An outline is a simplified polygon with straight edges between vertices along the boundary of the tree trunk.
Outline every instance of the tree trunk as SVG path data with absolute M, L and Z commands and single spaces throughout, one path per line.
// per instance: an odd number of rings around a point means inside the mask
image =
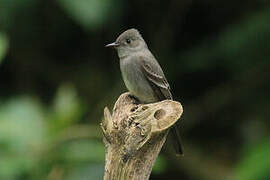
M 150 104 L 137 104 L 135 99 L 130 96 L 129 93 L 124 93 L 119 98 L 115 104 L 112 116 L 107 107 L 104 110 L 104 119 L 101 125 L 104 135 L 104 141 L 106 149 L 106 160 L 105 165 L 104 180 L 148 180 L 155 161 L 165 141 L 170 128 L 180 117 L 183 111 L 180 103 L 175 101 L 167 100 Z

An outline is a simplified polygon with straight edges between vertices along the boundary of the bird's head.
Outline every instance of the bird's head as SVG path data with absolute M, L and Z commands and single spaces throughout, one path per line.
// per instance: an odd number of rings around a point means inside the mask
M 121 57 L 129 55 L 133 53 L 139 52 L 147 48 L 147 46 L 144 40 L 140 34 L 139 31 L 133 28 L 133 29 L 126 30 L 126 31 L 119 35 L 119 36 L 116 40 L 116 41 L 105 46 L 108 47 L 113 47 L 117 50 L 119 58 L 120 57 L 121 59 Z

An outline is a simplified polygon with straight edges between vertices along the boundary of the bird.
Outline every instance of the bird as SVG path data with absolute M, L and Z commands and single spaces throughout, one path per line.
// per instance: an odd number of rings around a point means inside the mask
M 106 45 L 105 47 L 112 47 L 116 49 L 118 56 L 120 60 L 120 68 L 123 80 L 128 90 L 131 94 L 133 96 L 142 103 L 152 103 L 157 102 L 168 99 L 169 100 L 173 100 L 169 83 L 168 82 L 161 67 L 156 59 L 149 49 L 145 41 L 140 33 L 137 29 L 133 28 L 125 31 L 119 35 L 115 42 Z M 174 144 L 177 155 L 183 155 L 183 150 L 181 142 L 180 133 L 177 126 L 175 124 L 171 129 Z

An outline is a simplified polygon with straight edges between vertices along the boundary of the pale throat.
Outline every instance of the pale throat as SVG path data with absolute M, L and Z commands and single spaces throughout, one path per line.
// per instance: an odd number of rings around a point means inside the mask
M 117 53 L 119 58 L 122 59 L 130 55 L 130 52 L 127 50 L 120 48 L 118 50 L 117 48 Z
M 150 52 L 147 47 L 146 45 L 145 47 L 141 47 L 134 49 L 130 50 L 132 49 L 127 49 L 121 48 L 117 49 L 118 57 L 121 59 L 123 59 L 129 56 L 138 55 L 142 54 L 143 53 L 148 54 Z

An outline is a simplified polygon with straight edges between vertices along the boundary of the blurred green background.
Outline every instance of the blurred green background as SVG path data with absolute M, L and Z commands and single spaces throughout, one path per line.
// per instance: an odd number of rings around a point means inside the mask
M 160 63 L 171 86 L 174 98 L 183 104 L 184 112 L 180 124 L 185 156 L 177 159 L 170 144 L 165 144 L 151 175 L 152 180 L 174 179 L 199 180 L 235 179 L 240 180 L 265 180 L 270 179 L 270 58 L 270 2 L 266 0 L 229 0 L 225 1 L 205 0 L 170 0 L 166 1 L 154 0 L 137 1 L 107 0 L 0 0 L 0 173 L 0 180 L 97 180 L 103 178 L 104 158 L 104 150 L 99 122 L 102 118 L 104 106 L 112 108 L 119 95 L 126 91 L 120 72 L 118 58 L 114 50 L 104 48 L 105 44 L 113 42 L 120 33 L 129 28 L 135 27 L 141 32 L 149 47 Z

